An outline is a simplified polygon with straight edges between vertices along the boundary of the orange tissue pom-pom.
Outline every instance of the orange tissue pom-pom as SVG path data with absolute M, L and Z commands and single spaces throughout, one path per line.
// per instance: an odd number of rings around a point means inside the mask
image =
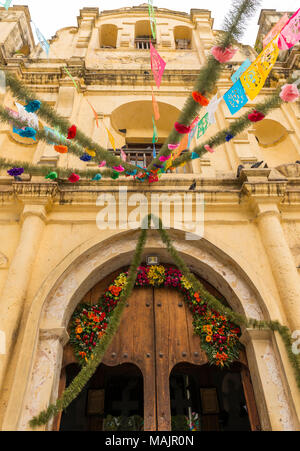
M 67 146 L 59 145 L 55 145 L 54 148 L 56 152 L 63 154 L 68 152 L 68 148 Z
M 203 106 L 207 106 L 209 104 L 209 100 L 200 93 L 196 91 L 195 90 L 192 94 L 192 96 L 195 102 L 201 104 Z

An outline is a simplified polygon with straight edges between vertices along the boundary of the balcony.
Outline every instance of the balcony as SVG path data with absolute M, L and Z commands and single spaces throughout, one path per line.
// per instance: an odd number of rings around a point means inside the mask
M 141 36 L 136 38 L 135 39 L 135 48 L 141 50 L 149 50 L 150 48 L 150 40 L 153 46 L 155 46 L 156 42 L 156 40 L 155 40 L 149 36 Z

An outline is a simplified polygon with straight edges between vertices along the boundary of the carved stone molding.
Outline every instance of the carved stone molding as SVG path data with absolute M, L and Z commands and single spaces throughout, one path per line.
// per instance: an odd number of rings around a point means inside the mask
M 24 204 L 43 205 L 48 209 L 52 204 L 55 196 L 57 192 L 57 183 L 34 183 L 30 182 L 26 183 L 19 183 L 13 183 L 13 191 L 16 198 Z
M 7 257 L 0 251 L 0 270 L 3 269 L 7 269 L 8 267 L 9 262 Z
M 300 164 L 294 163 L 296 164 L 286 164 L 276 167 L 276 170 L 286 177 L 295 178 L 300 177 Z

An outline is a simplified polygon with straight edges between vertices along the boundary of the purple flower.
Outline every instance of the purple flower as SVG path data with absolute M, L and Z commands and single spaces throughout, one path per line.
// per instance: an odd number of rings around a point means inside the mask
M 24 169 L 22 168 L 15 168 L 15 167 L 7 171 L 7 172 L 9 175 L 14 177 L 19 176 L 24 172 Z

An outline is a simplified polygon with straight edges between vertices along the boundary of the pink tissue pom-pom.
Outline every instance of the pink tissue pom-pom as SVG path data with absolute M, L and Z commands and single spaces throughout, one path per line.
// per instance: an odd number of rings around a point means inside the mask
M 280 97 L 283 101 L 288 102 L 294 102 L 299 98 L 300 94 L 298 89 L 296 85 L 292 84 L 287 84 L 283 86 L 281 90 Z
M 179 147 L 179 143 L 177 144 L 168 144 L 168 149 L 170 150 L 174 150 L 178 148 Z
M 114 170 L 118 172 L 123 172 L 124 170 L 124 168 L 120 165 L 121 166 L 117 166 L 113 167 Z
M 209 145 L 205 145 L 204 147 L 205 149 L 206 150 L 211 153 L 214 153 L 214 151 Z
M 103 161 L 97 166 L 102 167 L 106 166 L 106 161 Z
M 237 51 L 237 49 L 233 49 L 232 47 L 229 47 L 225 49 L 220 48 L 222 47 L 214 46 L 211 51 L 211 52 L 215 59 L 221 63 L 225 63 L 231 60 L 236 53 Z
M 162 162 L 164 162 L 170 159 L 170 154 L 169 156 L 165 157 L 167 156 L 163 156 L 159 157 L 159 160 Z

